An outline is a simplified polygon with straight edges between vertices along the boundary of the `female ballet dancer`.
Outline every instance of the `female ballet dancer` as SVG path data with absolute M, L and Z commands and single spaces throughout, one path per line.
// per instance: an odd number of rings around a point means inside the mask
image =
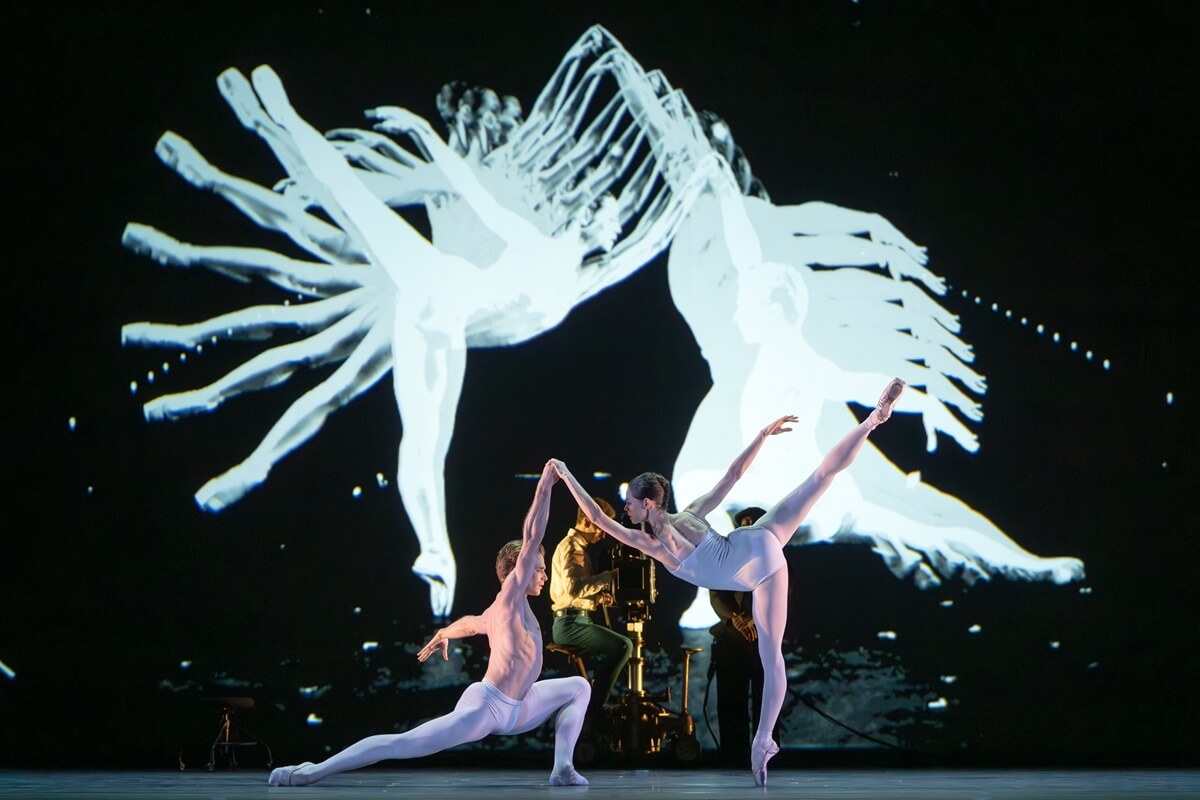
M 756 785 L 766 786 L 768 762 L 780 749 L 771 736 L 783 704 L 787 682 L 781 645 L 787 617 L 788 574 L 783 549 L 838 472 L 848 468 L 872 431 L 887 419 L 906 384 L 897 377 L 888 384 L 875 409 L 825 456 L 818 468 L 753 525 L 735 530 L 726 538 L 718 534 L 705 521 L 749 467 L 767 437 L 791 431 L 795 416 L 785 416 L 766 426 L 731 464 L 714 488 L 675 514 L 666 511 L 671 489 L 667 479 L 656 473 L 643 473 L 629 483 L 625 510 L 632 524 L 649 523 L 649 532 L 628 528 L 608 518 L 560 460 L 550 460 L 587 517 L 613 538 L 658 560 L 672 574 L 703 588 L 723 590 L 753 591 L 753 616 L 758 632 L 758 649 L 765 673 L 760 718 L 751 751 L 751 768 Z
M 585 785 L 589 782 L 574 770 L 573 755 L 591 693 L 589 682 L 578 676 L 537 681 L 542 665 L 542 637 L 539 624 L 529 605 L 528 597 L 539 595 L 547 580 L 542 542 L 548 515 L 551 490 L 558 479 L 556 469 L 548 462 L 536 487 L 534 500 L 525 520 L 522 540 L 507 543 L 498 553 L 496 567 L 502 586 L 494 602 L 480 616 L 467 616 L 438 631 L 417 655 L 422 663 L 438 651 L 447 659 L 449 640 L 483 633 L 488 637 L 491 653 L 484 679 L 467 687 L 453 711 L 401 734 L 376 735 L 365 738 L 317 765 L 310 762 L 274 769 L 267 780 L 270 786 L 292 786 L 312 784 L 334 773 L 360 768 L 387 759 L 407 759 L 425 756 L 493 734 L 516 734 L 533 730 L 555 714 L 555 763 L 550 779 L 551 786 Z

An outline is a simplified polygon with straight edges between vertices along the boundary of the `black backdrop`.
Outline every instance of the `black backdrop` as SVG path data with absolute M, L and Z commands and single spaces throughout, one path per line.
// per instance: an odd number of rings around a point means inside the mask
M 175 129 L 226 170 L 269 184 L 279 173 L 266 148 L 236 124 L 213 84 L 223 68 L 272 64 L 306 117 L 319 128 L 361 124 L 362 108 L 400 103 L 433 120 L 436 90 L 452 78 L 490 86 L 530 103 L 565 51 L 590 23 L 604 23 L 646 67 L 659 67 L 695 104 L 723 115 L 777 203 L 819 199 L 881 213 L 928 250 L 989 382 L 980 454 L 922 453 L 919 429 L 901 423 L 881 430 L 880 446 L 903 467 L 973 504 L 1034 552 L 1082 557 L 1087 581 L 1064 587 L 1004 582 L 923 592 L 894 578 L 866 549 L 843 546 L 794 550 L 791 638 L 816 655 L 826 643 L 881 648 L 876 631 L 897 630 L 892 657 L 932 687 L 940 674 L 959 674 L 951 707 L 905 746 L 964 763 L 1195 764 L 1196 528 L 1185 504 L 1194 479 L 1195 335 L 1186 312 L 1195 299 L 1197 20 L 1192 3 L 1088 4 L 885 3 L 844 1 L 700 11 L 687 4 L 539 4 L 503 9 L 350 3 L 23 4 L 6 12 L 4 166 L 8 369 L 4 539 L 0 551 L 0 658 L 17 676 L 0 676 L 0 765 L 164 765 L 208 723 L 197 701 L 206 692 L 255 692 L 261 732 L 286 760 L 444 709 L 453 696 L 388 684 L 360 650 L 365 639 L 390 647 L 396 670 L 430 629 L 424 587 L 408 570 L 416 549 L 395 492 L 376 488 L 375 473 L 391 474 L 401 426 L 386 385 L 334 415 L 316 439 L 283 462 L 265 485 L 219 516 L 200 513 L 190 495 L 208 478 L 244 457 L 296 393 L 258 392 L 212 415 L 151 427 L 140 416 L 160 354 L 120 348 L 119 326 L 138 319 L 192 320 L 275 296 L 211 276 L 163 270 L 119 246 L 126 221 L 149 222 L 187 241 L 248 243 L 263 235 L 222 202 L 187 186 L 153 157 L 157 136 Z M 662 260 L 572 314 L 561 327 L 517 349 L 472 352 L 447 472 L 450 526 L 461 568 L 456 612 L 480 608 L 494 592 L 489 563 L 499 543 L 515 535 L 532 487 L 513 478 L 557 454 L 578 468 L 624 475 L 671 462 L 708 377 L 684 323 L 672 313 L 628 314 L 630 301 L 670 310 Z M 638 387 L 581 382 L 577 363 L 612 367 L 634 342 L 665 341 L 665 367 Z M 249 354 L 231 345 L 159 378 L 159 388 L 198 387 Z M 671 623 L 691 594 L 667 576 L 648 638 L 670 649 L 680 636 Z M 1092 362 L 990 310 L 992 301 L 1045 324 L 1098 353 Z M 306 726 L 297 686 L 323 686 L 324 727 Z M 571 523 L 570 503 L 555 503 L 549 539 Z

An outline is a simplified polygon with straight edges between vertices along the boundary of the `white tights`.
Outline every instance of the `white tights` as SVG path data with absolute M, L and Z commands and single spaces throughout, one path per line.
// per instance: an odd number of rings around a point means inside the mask
M 783 706 L 787 685 L 782 646 L 787 617 L 788 570 L 786 566 L 775 572 L 754 589 L 752 611 L 758 634 L 758 648 L 764 671 L 763 694 L 760 718 L 754 741 L 760 747 L 772 746 L 771 735 Z M 755 525 L 768 528 L 785 547 L 814 504 L 831 484 L 836 474 L 849 466 L 878 422 L 874 413 L 838 442 L 809 477 L 759 519 Z
M 424 723 L 404 733 L 369 736 L 320 763 L 280 768 L 273 771 L 269 779 L 270 785 L 304 785 L 314 783 L 330 775 L 366 766 L 387 759 L 410 759 L 429 755 L 494 734 L 519 734 L 536 728 L 557 712 L 555 723 L 555 758 L 552 779 L 574 775 L 573 751 L 581 729 L 591 692 L 588 682 L 579 676 L 536 681 L 521 701 L 506 696 L 485 680 L 468 686 L 452 712 Z

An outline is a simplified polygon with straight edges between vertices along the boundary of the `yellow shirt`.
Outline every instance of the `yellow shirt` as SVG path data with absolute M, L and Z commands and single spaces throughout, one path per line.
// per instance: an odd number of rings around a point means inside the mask
M 556 611 L 571 608 L 593 611 L 599 606 L 595 598 L 606 589 L 611 590 L 615 572 L 610 570 L 593 575 L 586 555 L 587 539 L 572 527 L 555 549 L 551 563 L 550 595 L 552 602 L 552 610 Z

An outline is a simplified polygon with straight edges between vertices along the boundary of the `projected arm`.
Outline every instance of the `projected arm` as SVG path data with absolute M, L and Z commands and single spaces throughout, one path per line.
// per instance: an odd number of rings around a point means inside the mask
M 462 197 L 475 210 L 481 221 L 493 232 L 505 239 L 515 231 L 535 232 L 534 227 L 528 220 L 505 207 L 483 185 L 465 161 L 442 140 L 424 119 L 405 108 L 390 106 L 369 110 L 366 115 L 378 121 L 375 128 L 389 132 L 409 135 L 425 149 L 443 176 L 449 189 Z
M 238 500 L 253 488 L 265 481 L 271 469 L 284 456 L 303 444 L 319 431 L 330 414 L 360 395 L 376 383 L 386 374 L 390 365 L 387 325 L 373 324 L 350 354 L 329 377 L 303 395 L 289 407 L 247 459 L 204 484 L 194 497 L 198 505 L 206 511 L 219 511 Z

